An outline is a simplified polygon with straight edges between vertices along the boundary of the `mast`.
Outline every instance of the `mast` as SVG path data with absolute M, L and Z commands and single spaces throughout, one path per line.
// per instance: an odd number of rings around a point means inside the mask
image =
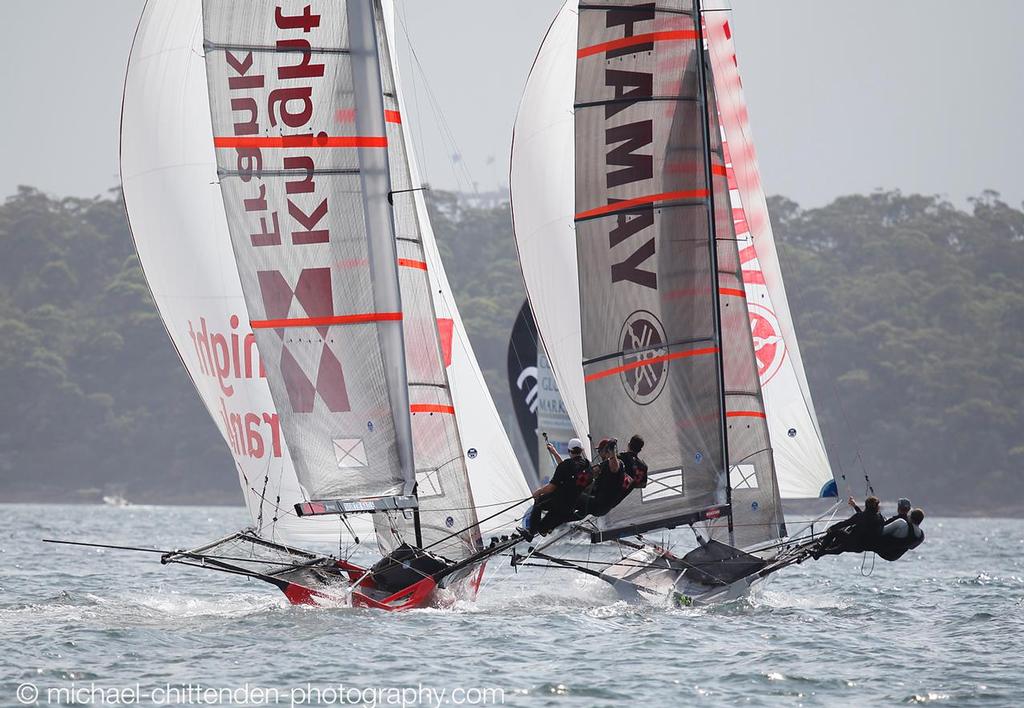
M 697 36 L 698 93 L 701 110 L 701 125 L 703 140 L 704 177 L 707 188 L 707 212 L 709 236 L 709 248 L 711 264 L 714 311 L 714 325 L 717 348 L 716 358 L 721 411 L 720 419 L 722 440 L 722 457 L 725 474 L 728 529 L 730 545 L 734 545 L 734 526 L 731 500 L 732 496 L 728 450 L 727 409 L 722 345 L 721 306 L 718 294 L 718 250 L 715 214 L 714 187 L 711 156 L 711 135 L 702 14 L 700 0 L 693 0 L 694 23 Z

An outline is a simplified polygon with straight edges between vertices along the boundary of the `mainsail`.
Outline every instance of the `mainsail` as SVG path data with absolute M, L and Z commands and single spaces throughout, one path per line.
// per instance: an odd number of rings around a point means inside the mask
M 700 55 L 690 3 L 579 5 L 575 107 L 576 186 L 575 215 L 584 380 L 591 436 L 598 437 L 643 432 L 650 471 L 648 488 L 630 497 L 603 519 L 609 537 L 692 522 L 726 511 L 726 437 L 722 426 L 724 341 L 720 341 L 709 209 L 727 199 L 722 164 L 711 164 L 716 182 L 707 184 Z M 711 155 L 721 150 L 712 132 Z
M 695 82 L 694 24 L 687 14 L 689 3 L 658 5 L 655 18 L 620 26 L 619 37 L 609 35 L 611 19 L 593 31 L 582 25 L 593 11 L 568 1 L 555 19 L 539 51 L 518 114 L 514 134 L 511 178 L 516 236 L 524 276 L 540 334 L 559 382 L 567 410 L 578 430 L 623 435 L 630 431 L 597 429 L 586 409 L 591 394 L 579 361 L 593 356 L 586 349 L 588 328 L 601 323 L 602 311 L 581 274 L 595 263 L 588 249 L 608 252 L 618 246 L 625 255 L 617 263 L 636 266 L 637 277 L 657 280 L 674 275 L 657 269 L 666 250 L 654 235 L 675 219 L 678 229 L 694 228 L 697 221 L 683 222 L 684 198 L 702 190 L 700 145 L 664 135 L 698 114 L 678 107 L 686 90 L 692 98 Z M 796 387 L 777 387 L 773 408 L 760 391 L 766 380 L 763 357 L 775 351 L 761 338 L 767 294 L 751 270 L 750 230 L 743 206 L 765 196 L 750 187 L 751 160 L 742 160 L 748 188 L 739 190 L 733 162 L 739 158 L 726 141 L 747 123 L 734 64 L 719 76 L 722 32 L 725 13 L 711 12 L 705 15 L 711 57 L 708 116 L 713 196 L 716 207 L 718 287 L 730 477 L 739 543 L 773 538 L 783 531 L 771 448 L 785 435 L 779 477 L 788 481 L 789 496 L 818 496 L 823 474 L 831 478 L 819 437 L 802 433 L 816 428 L 808 400 Z M 606 189 L 608 201 L 660 197 L 649 203 L 615 202 L 602 207 L 622 212 L 615 217 L 644 230 L 615 242 L 609 232 L 586 240 L 577 222 L 573 239 L 573 218 L 588 207 L 578 203 L 579 180 L 586 172 L 608 181 L 614 168 L 621 177 L 637 174 L 650 153 L 650 191 L 624 192 L 625 184 Z M 592 155 L 581 155 L 578 142 L 581 113 L 600 111 L 579 94 L 585 58 L 604 57 L 605 76 L 592 77 L 615 116 L 635 116 L 616 126 L 592 125 Z M 655 118 L 650 135 L 615 136 L 609 130 L 633 123 L 644 109 Z M 651 16 L 652 4 L 607 6 L 608 16 Z M 765 207 L 757 223 L 761 241 L 772 241 Z M 695 302 L 698 288 L 675 287 L 669 291 Z M 745 157 L 753 154 L 745 131 L 735 139 Z M 796 437 L 805 446 L 813 438 L 819 442 L 805 455 L 791 444 Z M 809 411 L 793 436 L 795 409 Z M 782 286 L 772 243 L 774 270 L 769 279 Z M 646 218 L 650 225 L 630 217 L 650 205 Z M 803 371 L 790 357 L 782 370 Z M 589 322 L 579 303 L 597 314 Z M 619 513 L 633 513 L 626 505 L 639 503 L 628 498 Z M 576 134 L 576 150 L 565 148 Z M 719 95 L 727 105 L 715 110 Z M 574 82 L 576 107 L 570 110 Z M 698 241 L 691 241 L 691 257 Z M 602 208 L 598 200 L 590 208 Z
M 367 503 L 415 508 L 412 440 L 394 223 L 388 201 L 390 173 L 375 23 L 368 3 L 320 3 L 314 12 L 309 5 L 208 1 L 203 4 L 204 43 L 217 164 L 226 217 L 250 320 L 298 477 L 313 499 L 333 502 L 329 510 L 367 510 Z M 353 122 L 336 121 L 337 111 L 354 111 Z

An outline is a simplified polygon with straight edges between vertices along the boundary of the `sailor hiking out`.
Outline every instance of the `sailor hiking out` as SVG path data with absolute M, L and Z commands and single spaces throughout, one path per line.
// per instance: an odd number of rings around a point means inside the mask
M 924 513 L 920 508 L 911 510 L 907 516 L 896 516 L 883 527 L 882 533 L 875 546 L 868 550 L 872 550 L 885 560 L 894 561 L 903 556 L 906 552 L 919 546 L 924 540 L 924 533 L 920 526 L 924 518 Z
M 886 520 L 879 512 L 880 503 L 877 497 L 871 496 L 865 500 L 864 510 L 859 508 L 851 496 L 848 503 L 857 511 L 851 517 L 830 527 L 811 553 L 812 557 L 817 559 L 824 555 L 830 555 L 848 552 L 875 552 L 885 560 L 894 561 L 901 557 L 908 551 L 920 545 L 924 539 L 924 533 L 919 527 L 924 518 L 924 512 L 920 509 L 911 509 L 910 500 L 905 498 L 899 500 L 897 514 Z
M 624 500 L 634 488 L 643 488 L 647 482 L 647 465 L 638 456 L 644 445 L 643 438 L 635 434 L 630 442 L 628 451 L 619 455 L 617 451 L 617 438 L 605 438 L 600 441 L 597 448 L 602 461 L 593 468 L 593 480 L 590 486 L 580 497 L 578 510 L 581 516 L 587 515 L 602 516 L 608 513 Z
M 533 494 L 535 501 L 525 528 L 517 529 L 524 539 L 529 540 L 536 534 L 545 535 L 562 524 L 582 517 L 577 515 L 578 498 L 591 482 L 591 465 L 585 456 L 582 441 L 574 437 L 568 444 L 570 456 L 563 460 L 556 458 L 560 460 L 549 482 L 536 490 Z

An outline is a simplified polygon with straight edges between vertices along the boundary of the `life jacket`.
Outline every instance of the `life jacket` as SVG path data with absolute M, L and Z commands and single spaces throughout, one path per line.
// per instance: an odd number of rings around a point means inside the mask
M 906 552 L 919 546 L 924 540 L 924 532 L 907 518 L 908 534 L 906 538 L 882 537 L 875 546 L 866 550 L 873 550 L 880 557 L 888 561 L 895 561 L 902 557 Z M 920 536 L 915 536 L 915 531 L 920 532 Z

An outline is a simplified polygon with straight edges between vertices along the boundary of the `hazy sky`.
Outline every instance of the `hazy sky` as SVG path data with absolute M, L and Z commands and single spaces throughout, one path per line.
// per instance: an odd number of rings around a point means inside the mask
M 1018 0 L 995 0 L 969 5 L 951 0 L 859 0 L 733 0 L 735 38 L 765 187 L 812 207 L 839 195 L 882 187 L 941 194 L 959 202 L 985 188 L 997 189 L 1014 205 L 1024 201 L 1022 123 L 1024 112 L 1024 45 L 1018 35 L 1024 23 L 1024 4 Z M 125 62 L 143 0 L 3 0 L 0 4 L 0 44 L 3 48 L 4 130 L 0 132 L 0 195 L 10 194 L 17 184 L 31 184 L 56 195 L 94 195 L 116 185 L 119 105 Z M 404 24 L 423 71 L 406 51 L 401 56 L 408 120 L 413 124 L 427 179 L 437 187 L 488 190 L 507 183 L 509 141 L 518 101 L 536 49 L 561 0 L 398 0 L 400 44 Z

